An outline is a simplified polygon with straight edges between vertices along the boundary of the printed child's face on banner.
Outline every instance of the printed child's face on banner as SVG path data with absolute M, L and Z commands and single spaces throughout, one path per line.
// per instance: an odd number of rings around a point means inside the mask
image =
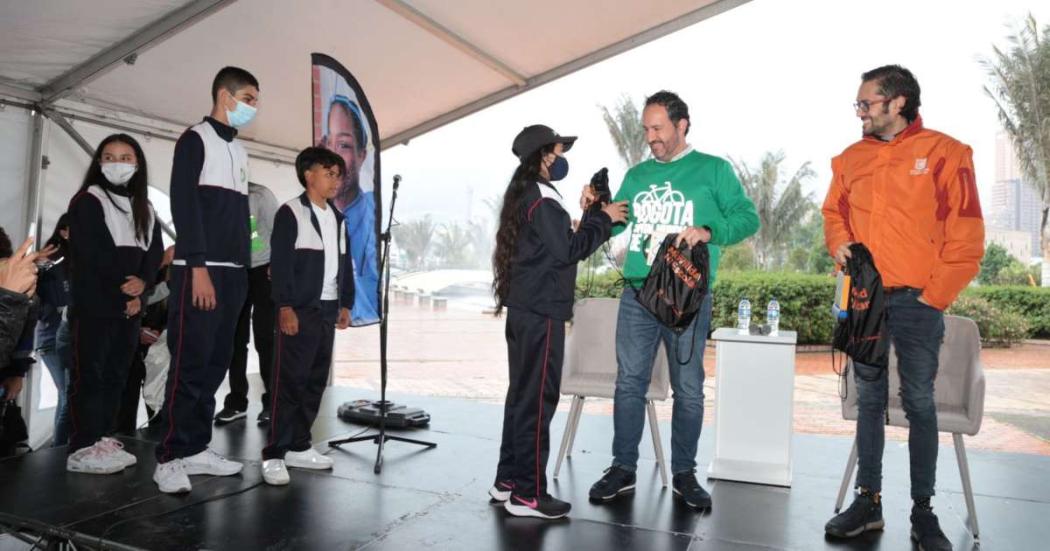
M 329 112 L 327 134 L 327 147 L 334 152 L 342 157 L 347 167 L 346 173 L 343 177 L 343 184 L 337 196 L 337 202 L 347 204 L 354 200 L 360 191 L 359 178 L 359 173 L 367 153 L 366 144 L 358 143 L 358 137 L 361 132 L 354 115 L 341 103 L 336 102 L 332 104 Z

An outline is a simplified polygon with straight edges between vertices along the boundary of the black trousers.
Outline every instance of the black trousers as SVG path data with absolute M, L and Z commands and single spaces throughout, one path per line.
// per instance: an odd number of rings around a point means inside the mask
M 560 397 L 560 385 L 564 354 L 565 322 L 545 317 L 516 308 L 508 308 L 505 332 L 508 347 L 509 385 L 505 404 L 501 447 L 496 479 L 512 481 L 515 495 L 540 497 L 547 492 L 546 470 L 550 446 L 549 427 Z
M 235 326 L 247 293 L 247 270 L 243 268 L 223 267 L 207 267 L 216 295 L 216 308 L 209 311 L 199 309 L 192 305 L 191 267 L 173 265 L 169 285 L 172 292 L 169 298 L 167 332 L 171 360 L 165 394 L 163 436 L 155 451 L 159 463 L 194 455 L 206 449 L 211 438 L 212 420 L 215 410 L 215 395 L 225 376 L 230 362 Z
M 249 325 L 254 339 L 254 346 L 259 358 L 260 373 L 264 387 L 261 403 L 265 410 L 270 405 L 270 385 L 273 357 L 275 322 L 275 308 L 271 295 L 271 282 L 269 278 L 269 264 L 251 268 L 248 272 L 248 295 L 238 319 L 234 337 L 233 354 L 229 369 L 230 392 L 225 396 L 224 407 L 243 411 L 247 409 L 249 385 L 246 374 L 248 353 Z
M 71 336 L 73 343 L 73 357 L 71 377 L 68 387 L 70 422 L 69 454 L 92 445 L 111 431 L 125 385 L 132 357 L 137 347 L 140 319 L 102 318 L 79 315 L 74 311 L 71 321 Z
M 333 349 L 335 324 L 338 316 L 338 301 L 322 301 L 320 308 L 295 308 L 299 324 L 298 333 L 292 337 L 278 331 L 276 340 L 277 360 L 274 367 L 272 383 L 273 395 L 271 406 L 271 420 L 267 445 L 263 451 L 263 460 L 283 458 L 287 451 L 305 451 L 311 447 L 311 427 L 316 418 L 329 375 Z
M 149 349 L 147 345 L 136 343 L 136 349 L 133 355 L 127 376 L 125 385 L 121 395 L 120 403 L 114 424 L 114 432 L 122 434 L 133 435 L 137 428 L 137 416 L 142 387 L 146 374 L 146 369 L 144 363 L 144 358 Z M 152 414 L 147 406 L 147 413 L 151 418 Z

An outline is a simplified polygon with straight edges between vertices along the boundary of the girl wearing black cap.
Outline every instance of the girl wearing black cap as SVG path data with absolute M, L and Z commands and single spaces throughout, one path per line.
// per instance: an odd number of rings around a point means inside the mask
M 612 224 L 626 221 L 626 202 L 605 205 L 588 215 L 589 195 L 580 196 L 585 215 L 575 232 L 559 193 L 551 183 L 567 176 L 568 163 L 563 154 L 571 148 L 576 138 L 561 136 L 548 127 L 536 124 L 522 130 L 515 139 L 511 150 L 520 161 L 505 192 L 493 261 L 497 315 L 505 306 L 508 311 L 505 332 L 508 346 L 509 384 L 505 405 L 502 441 L 495 483 L 488 493 L 512 515 L 552 519 L 566 516 L 572 506 L 546 493 L 546 467 L 549 451 L 549 426 L 559 398 L 566 321 L 571 319 L 577 263 L 590 255 L 610 237 Z

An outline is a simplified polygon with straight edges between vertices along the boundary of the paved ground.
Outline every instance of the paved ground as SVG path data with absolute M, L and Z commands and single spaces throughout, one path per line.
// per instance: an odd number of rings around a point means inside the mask
M 391 311 L 389 358 L 390 377 L 388 389 L 393 392 L 478 399 L 484 402 L 501 403 L 507 386 L 506 352 L 502 320 L 468 309 L 458 309 L 436 312 L 407 304 L 393 304 Z M 1050 455 L 1050 368 L 1050 344 L 1029 343 L 1016 348 L 983 350 L 981 356 L 987 380 L 984 423 L 978 436 L 966 439 L 969 448 Z M 795 430 L 800 433 L 852 435 L 854 423 L 842 420 L 838 390 L 838 377 L 832 372 L 830 352 L 811 352 L 796 355 Z M 378 327 L 368 327 L 341 332 L 337 335 L 335 384 L 377 390 L 379 385 Z M 705 357 L 707 407 L 705 411 L 705 423 L 710 423 L 714 412 L 714 348 L 708 347 Z M 612 415 L 611 400 L 590 399 L 585 408 L 588 413 Z M 889 427 L 886 437 L 906 445 L 907 430 Z M 657 405 L 659 418 L 670 420 L 671 405 L 669 401 Z M 568 401 L 562 400 L 561 409 L 567 409 Z M 950 437 L 942 436 L 943 442 L 950 442 Z

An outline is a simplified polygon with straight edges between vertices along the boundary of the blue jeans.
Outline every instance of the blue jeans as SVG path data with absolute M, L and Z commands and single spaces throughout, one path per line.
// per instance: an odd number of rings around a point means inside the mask
M 938 451 L 937 413 L 934 398 L 934 381 L 938 368 L 938 353 L 944 334 L 943 312 L 917 301 L 922 291 L 909 289 L 889 294 L 886 301 L 886 329 L 896 351 L 902 405 L 910 425 L 909 442 L 911 493 L 913 498 L 933 497 Z M 858 413 L 857 428 L 858 470 L 856 485 L 877 492 L 881 492 L 882 459 L 885 440 L 885 415 L 888 396 L 888 370 L 854 362 L 854 375 L 857 387 Z
M 54 430 L 52 446 L 57 447 L 67 444 L 69 433 L 68 393 L 67 388 L 71 363 L 72 353 L 69 322 L 63 319 L 57 330 L 52 346 L 39 349 L 40 354 L 55 384 L 57 391 L 57 402 L 54 420 Z
M 618 369 L 614 402 L 614 416 L 613 465 L 634 472 L 637 466 L 638 450 L 645 422 L 646 393 L 650 385 L 652 369 L 659 344 L 663 342 L 668 355 L 669 375 L 673 396 L 671 452 L 671 466 L 673 474 L 695 470 L 698 442 L 702 426 L 704 400 L 703 385 L 704 379 L 703 362 L 704 348 L 711 321 L 712 298 L 709 293 L 703 301 L 700 311 L 688 328 L 679 335 L 661 323 L 638 302 L 634 292 L 627 288 L 621 297 L 617 319 L 616 350 Z

